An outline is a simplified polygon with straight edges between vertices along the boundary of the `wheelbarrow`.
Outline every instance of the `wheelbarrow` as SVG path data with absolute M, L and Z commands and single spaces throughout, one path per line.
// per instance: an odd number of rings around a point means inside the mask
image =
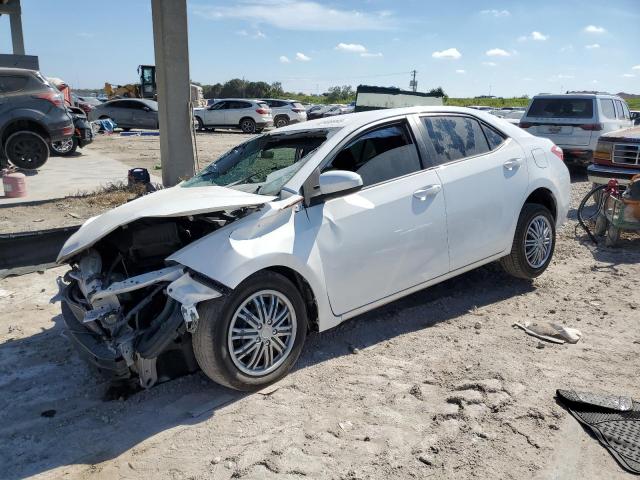
M 637 175 L 632 178 L 628 189 L 631 196 L 624 195 L 620 196 L 606 195 L 604 199 L 603 204 L 596 222 L 595 231 L 596 235 L 605 235 L 605 244 L 608 246 L 615 246 L 619 240 L 621 231 L 640 231 L 640 201 L 634 193 L 635 190 L 640 190 L 640 175 Z

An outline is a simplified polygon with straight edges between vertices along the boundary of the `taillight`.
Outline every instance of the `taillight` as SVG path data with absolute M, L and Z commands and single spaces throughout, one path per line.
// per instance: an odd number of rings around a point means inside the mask
M 532 126 L 533 126 L 533 124 L 529 122 L 520 122 L 519 125 L 519 127 L 524 129 L 529 128 Z
M 292 111 L 297 113 L 301 113 L 306 111 L 305 110 L 300 108 L 293 108 Z
M 62 134 L 64 136 L 69 136 L 73 135 L 74 131 L 74 127 L 73 126 L 63 127 Z
M 564 160 L 563 150 L 559 147 L 557 145 L 553 145 L 551 149 L 551 153 L 552 153 L 558 157 L 561 161 L 565 161 Z
M 258 108 L 257 110 L 256 108 L 256 113 L 257 113 L 261 115 L 265 115 L 269 113 L 269 110 L 262 108 Z
M 64 101 L 61 95 L 57 93 L 53 92 L 47 92 L 45 93 L 37 94 L 32 97 L 35 98 L 42 99 L 48 101 L 57 107 L 64 108 Z
M 589 131 L 599 131 L 603 130 L 603 125 L 600 123 L 595 123 L 593 124 L 583 124 L 579 126 L 581 129 Z

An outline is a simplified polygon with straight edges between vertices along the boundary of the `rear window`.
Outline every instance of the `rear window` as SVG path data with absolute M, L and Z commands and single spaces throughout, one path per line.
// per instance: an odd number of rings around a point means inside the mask
M 28 80 L 27 77 L 10 75 L 11 76 L 0 76 L 0 93 L 10 93 L 19 91 L 23 89 L 26 85 Z
M 585 119 L 593 117 L 593 99 L 587 98 L 534 98 L 526 116 L 534 117 L 553 118 L 576 118 Z
M 615 104 L 617 116 L 620 119 L 624 118 L 624 115 L 622 106 L 622 102 L 618 101 L 620 100 L 615 100 Z
M 294 102 L 291 104 L 293 108 L 299 109 L 303 109 L 304 108 L 302 104 L 298 102 Z
M 263 102 L 258 102 L 258 106 L 261 108 L 268 109 L 270 108 L 268 104 Z

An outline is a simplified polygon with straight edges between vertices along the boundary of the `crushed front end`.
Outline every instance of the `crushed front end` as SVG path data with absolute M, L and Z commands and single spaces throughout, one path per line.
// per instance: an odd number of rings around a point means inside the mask
M 189 243 L 203 237 L 237 217 L 220 212 L 216 214 L 166 219 L 143 219 L 119 228 L 68 261 L 72 268 L 59 281 L 63 315 L 68 336 L 83 358 L 113 381 L 138 379 L 142 387 L 149 388 L 159 381 L 197 370 L 191 343 L 191 333 L 197 326 L 198 316 L 196 305 L 200 302 L 221 297 L 226 288 L 178 264 L 167 263 L 166 258 Z

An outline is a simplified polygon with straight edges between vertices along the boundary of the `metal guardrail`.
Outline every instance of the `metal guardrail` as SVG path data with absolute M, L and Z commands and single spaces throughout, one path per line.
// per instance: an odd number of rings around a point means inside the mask
M 61 248 L 66 241 L 80 226 L 73 226 L 28 232 L 21 232 L 5 234 L 0 234 L 0 271 L 13 269 L 54 263 Z

